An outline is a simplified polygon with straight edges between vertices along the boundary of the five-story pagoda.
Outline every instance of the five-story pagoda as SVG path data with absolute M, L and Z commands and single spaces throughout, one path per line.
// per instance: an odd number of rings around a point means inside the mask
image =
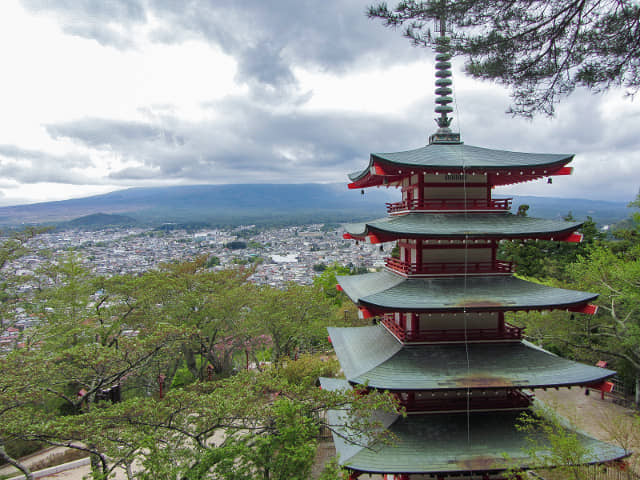
M 339 277 L 339 287 L 358 307 L 364 318 L 378 318 L 375 326 L 328 329 L 346 381 L 322 379 L 323 388 L 338 389 L 359 385 L 394 393 L 408 413 L 407 417 L 383 415 L 380 420 L 398 439 L 391 445 L 350 444 L 344 435 L 334 435 L 339 461 L 356 478 L 363 473 L 380 473 L 388 479 L 450 478 L 483 479 L 503 478 L 505 469 L 535 467 L 537 460 L 526 454 L 527 436 L 516 427 L 519 415 L 533 404 L 532 390 L 538 388 L 597 385 L 616 372 L 563 359 L 523 341 L 521 329 L 505 323 L 505 312 L 561 310 L 591 314 L 595 312 L 592 293 L 550 287 L 516 278 L 513 264 L 496 259 L 501 240 L 529 240 L 580 241 L 579 223 L 512 215 L 510 199 L 492 199 L 492 188 L 569 173 L 573 155 L 520 153 L 467 146 L 450 129 L 451 77 L 447 38 L 443 32 L 436 46 L 436 105 L 438 129 L 425 147 L 403 152 L 371 154 L 368 167 L 351 176 L 350 188 L 362 189 L 375 186 L 400 187 L 402 200 L 388 205 L 388 217 L 346 227 L 345 238 L 371 243 L 398 242 L 400 258 L 388 258 L 383 272 Z M 578 438 L 589 452 L 584 463 L 599 463 L 621 459 L 626 453 L 621 449 L 579 433 Z M 339 414 L 332 413 L 332 421 L 340 423 Z M 538 461 L 547 454 L 539 451 Z

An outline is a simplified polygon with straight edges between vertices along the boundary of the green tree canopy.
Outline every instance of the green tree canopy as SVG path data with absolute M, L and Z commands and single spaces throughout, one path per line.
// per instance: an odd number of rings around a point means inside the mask
M 28 330 L 23 346 L 0 357 L 0 458 L 19 467 L 31 479 L 31 472 L 5 452 L 4 445 L 19 440 L 65 446 L 90 453 L 93 479 L 105 480 L 121 467 L 130 478 L 306 479 L 315 456 L 318 428 L 326 422 L 323 412 L 328 408 L 354 409 L 353 425 L 361 432 L 370 432 L 376 424 L 364 414 L 378 407 L 395 408 L 391 395 L 369 395 L 354 408 L 357 392 L 326 392 L 316 387 L 317 375 L 334 376 L 338 369 L 337 361 L 305 355 L 294 361 L 296 349 L 327 341 L 323 323 L 336 310 L 317 288 L 290 284 L 287 289 L 257 288 L 246 281 L 252 271 L 240 268 L 212 273 L 205 268 L 204 259 L 168 265 L 140 276 L 128 275 L 100 278 L 85 269 L 80 258 L 72 255 L 38 272 L 50 286 L 29 300 L 32 313 L 40 318 L 39 324 Z M 276 367 L 233 373 L 230 367 L 263 337 L 273 338 L 274 356 L 280 359 Z M 192 372 L 191 381 L 169 389 L 171 376 L 178 366 Z M 165 381 L 164 396 L 157 394 L 162 377 Z M 116 385 L 121 395 L 110 395 Z M 207 375 L 207 364 L 215 373 Z

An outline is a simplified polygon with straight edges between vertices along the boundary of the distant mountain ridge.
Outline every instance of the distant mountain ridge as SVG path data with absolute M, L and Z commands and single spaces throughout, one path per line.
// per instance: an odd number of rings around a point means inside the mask
M 265 224 L 276 223 L 347 222 L 386 215 L 385 202 L 399 201 L 399 192 L 394 189 L 367 189 L 363 195 L 359 190 L 349 190 L 341 184 L 257 184 L 211 185 L 135 188 L 82 198 L 18 206 L 0 207 L 0 225 L 9 226 L 69 222 L 80 217 L 90 217 L 76 221 L 82 225 L 108 222 L 123 223 L 160 224 L 164 222 L 200 222 L 223 225 L 234 225 L 250 223 Z M 590 215 L 599 224 L 611 224 L 627 218 L 630 213 L 625 202 L 610 202 L 593 200 L 522 196 L 513 198 L 513 212 L 521 203 L 530 205 L 529 215 L 550 218 L 559 218 L 570 212 L 580 221 Z M 98 214 L 127 216 L 119 219 L 96 216 Z
M 135 225 L 138 223 L 136 219 L 128 216 L 115 214 L 96 213 L 76 218 L 65 223 L 72 228 L 89 228 L 98 227 L 98 228 L 110 226 L 128 226 Z

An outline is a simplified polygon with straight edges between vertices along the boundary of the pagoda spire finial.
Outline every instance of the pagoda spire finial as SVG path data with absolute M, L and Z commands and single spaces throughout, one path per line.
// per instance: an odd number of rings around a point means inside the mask
M 435 70 L 436 68 L 436 87 L 435 112 L 440 115 L 435 120 L 439 128 L 435 134 L 430 136 L 429 143 L 460 143 L 460 134 L 451 132 L 450 127 L 452 119 L 447 116 L 454 111 L 450 104 L 453 102 L 451 84 L 452 86 L 451 59 L 450 46 L 451 40 L 446 31 L 446 0 L 443 0 L 443 5 L 442 13 L 437 20 L 437 24 L 439 28 L 440 35 L 434 39 L 435 43 L 436 59 Z

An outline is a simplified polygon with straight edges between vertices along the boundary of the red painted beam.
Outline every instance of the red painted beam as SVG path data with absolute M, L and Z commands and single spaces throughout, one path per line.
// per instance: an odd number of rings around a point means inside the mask
M 572 307 L 568 308 L 568 311 L 593 315 L 597 312 L 599 306 L 591 304 L 588 304 L 580 307 Z
M 576 232 L 574 232 L 562 239 L 562 241 L 572 243 L 581 243 L 583 239 L 583 234 Z
M 366 238 L 367 242 L 371 244 L 376 244 L 383 243 L 382 241 L 377 235 L 373 234 L 369 234 Z
M 571 175 L 573 171 L 573 167 L 567 167 L 565 166 L 551 173 L 550 175 Z
M 376 175 L 383 176 L 387 175 L 382 166 L 374 162 L 372 170 L 372 174 Z
M 351 234 L 347 233 L 344 233 L 343 235 L 343 239 L 354 239 L 354 238 Z
M 359 312 L 363 319 L 367 319 L 371 318 L 375 316 L 371 311 L 364 307 L 359 307 Z

